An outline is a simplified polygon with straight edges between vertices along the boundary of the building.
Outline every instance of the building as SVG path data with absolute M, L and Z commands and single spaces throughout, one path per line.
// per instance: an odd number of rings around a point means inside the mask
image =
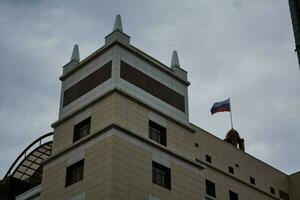
M 295 50 L 297 54 L 299 66 L 300 66 L 300 5 L 300 1 L 298 0 L 289 0 L 289 4 L 291 16 L 293 26 L 295 42 Z
M 288 175 L 246 153 L 244 142 L 237 131 L 232 129 L 227 133 L 226 138 L 222 140 L 189 122 L 188 101 L 188 85 L 187 73 L 180 65 L 176 51 L 174 50 L 170 68 L 130 44 L 130 37 L 123 32 L 121 19 L 118 14 L 112 33 L 105 37 L 105 45 L 80 62 L 78 46 L 75 44 L 71 60 L 63 68 L 62 82 L 59 117 L 54 124 L 53 141 L 41 142 L 46 136 L 35 141 L 30 145 L 39 144 L 29 153 L 22 153 L 13 165 L 9 170 L 0 187 L 3 199 L 11 199 L 8 195 L 15 196 L 17 200 L 33 199 L 52 200 L 114 199 L 149 200 L 187 199 L 194 200 L 275 200 L 300 200 L 300 172 Z M 20 185 L 29 185 L 25 191 L 16 192 L 6 185 L 21 181 Z M 19 159 L 24 155 L 25 159 Z

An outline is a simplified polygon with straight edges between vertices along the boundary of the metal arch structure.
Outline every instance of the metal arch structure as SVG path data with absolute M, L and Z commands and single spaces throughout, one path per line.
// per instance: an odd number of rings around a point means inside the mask
M 52 151 L 52 146 L 53 140 L 50 138 L 53 136 L 53 132 L 50 132 L 38 138 L 34 141 L 26 148 L 22 151 L 22 152 L 13 163 L 9 169 L 4 177 L 5 180 L 8 177 L 13 177 L 20 180 L 24 181 L 29 182 L 32 184 L 37 185 L 41 183 L 42 175 L 42 162 L 51 155 Z

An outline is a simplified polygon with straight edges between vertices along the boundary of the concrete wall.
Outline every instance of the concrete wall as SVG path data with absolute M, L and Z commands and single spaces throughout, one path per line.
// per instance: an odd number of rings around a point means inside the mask
M 203 185 L 202 170 L 200 166 L 187 164 L 192 161 L 185 161 L 170 153 L 159 150 L 156 144 L 154 146 L 151 141 L 147 142 L 134 138 L 126 133 L 112 129 L 101 134 L 69 152 L 56 155 L 55 159 L 46 162 L 44 167 L 41 200 L 64 199 L 147 199 L 150 197 L 155 197 L 161 199 L 187 199 L 198 200 L 202 199 L 204 190 Z M 152 161 L 157 162 L 171 169 L 171 190 L 162 187 L 152 183 Z M 66 168 L 84 158 L 84 176 L 83 180 L 65 188 Z
M 112 161 L 113 142 L 112 137 L 109 137 L 111 132 L 102 135 L 91 141 L 73 150 L 62 155 L 56 159 L 44 165 L 41 199 L 46 200 L 54 200 L 58 199 L 62 200 L 67 199 L 77 200 L 86 199 L 111 199 Z M 66 168 L 76 162 L 81 160 L 84 159 L 84 176 L 83 180 L 67 187 L 65 187 L 66 177 Z
M 62 82 L 59 120 L 64 118 L 77 111 L 110 91 L 114 89 L 118 89 L 126 93 L 148 105 L 166 114 L 175 119 L 187 124 L 189 115 L 188 110 L 188 95 L 187 86 L 167 73 L 152 66 L 147 61 L 147 59 L 144 60 L 121 47 L 122 46 L 115 45 L 100 55 L 79 67 L 77 71 L 64 78 Z M 156 97 L 155 97 L 139 88 L 120 78 L 120 65 L 121 59 L 135 68 L 161 83 L 171 89 L 184 96 L 185 102 L 185 113 L 179 110 Z M 108 80 L 93 89 L 71 103 L 63 107 L 63 101 L 64 91 L 68 89 L 110 61 L 112 61 L 112 77 Z M 168 70 L 170 74 L 174 74 L 170 67 Z M 131 48 L 132 51 L 141 52 L 132 48 Z
M 55 128 L 53 148 L 54 155 L 57 153 L 72 147 L 73 126 L 82 119 L 91 116 L 91 133 L 89 137 L 111 124 L 115 124 L 145 139 L 148 139 L 148 123 L 149 119 L 163 125 L 167 130 L 167 149 L 181 156 L 191 160 L 197 160 L 205 165 L 204 176 L 202 180 L 201 191 L 204 189 L 204 179 L 208 179 L 215 182 L 217 190 L 217 197 L 221 196 L 226 199 L 228 196 L 228 190 L 230 189 L 238 193 L 244 199 L 278 199 L 279 196 L 278 191 L 279 189 L 290 194 L 289 187 L 289 180 L 287 175 L 262 162 L 259 160 L 195 126 L 190 125 L 190 128 L 195 129 L 195 134 L 188 129 L 176 123 L 172 120 L 148 109 L 144 106 L 118 93 L 114 93 L 81 113 L 71 118 Z M 142 168 L 141 164 L 147 171 L 151 165 L 151 159 L 148 159 L 152 154 L 144 150 L 141 150 L 148 161 L 147 166 L 141 162 L 137 165 Z M 121 159 L 129 156 L 124 154 L 123 151 L 128 153 L 125 149 L 121 149 L 118 144 L 114 150 L 119 152 L 113 156 Z M 212 156 L 212 164 L 207 163 L 205 160 L 205 154 Z M 232 175 L 228 173 L 228 166 L 234 167 L 235 174 Z M 253 185 L 250 182 L 250 176 L 255 178 L 257 184 Z M 270 187 L 275 188 L 275 195 L 270 194 Z M 115 169 L 121 166 L 112 164 L 112 167 Z M 158 193 L 147 191 L 147 193 L 159 195 Z M 176 164 L 172 164 L 172 167 L 176 168 Z M 196 141 L 199 147 L 194 146 Z M 130 156 L 135 156 L 131 152 Z M 129 145 L 127 141 L 125 144 Z M 117 140 L 117 143 L 121 141 Z M 113 178 L 118 179 L 118 177 Z
M 300 199 L 300 172 L 296 172 L 298 173 L 295 173 L 289 176 L 290 186 L 291 191 L 291 195 L 293 200 Z
M 153 197 L 160 199 L 187 199 L 198 200 L 203 199 L 204 190 L 202 182 L 203 180 L 201 170 L 189 165 L 182 161 L 158 150 L 137 140 L 133 139 L 130 136 L 117 132 L 118 137 L 114 137 L 113 165 L 112 192 L 112 199 L 132 199 L 130 200 L 147 199 Z M 157 162 L 171 169 L 171 190 L 152 183 L 152 161 Z
M 208 166 L 211 166 L 224 173 L 227 177 L 231 177 L 238 180 L 242 181 L 244 185 L 247 184 L 251 187 L 257 188 L 257 189 L 277 198 L 279 198 L 279 189 L 289 194 L 289 181 L 287 175 L 259 160 L 229 144 L 224 141 L 201 129 L 193 126 L 197 131 L 194 137 L 194 142 L 196 142 L 200 145 L 197 149 L 195 146 L 195 157 L 200 160 Z M 206 163 L 205 158 L 206 154 L 212 157 L 212 164 Z M 229 166 L 234 168 L 234 175 L 232 176 L 228 171 Z M 255 178 L 256 185 L 252 185 L 250 182 L 250 177 Z M 275 190 L 275 195 L 270 194 L 270 187 L 273 187 Z

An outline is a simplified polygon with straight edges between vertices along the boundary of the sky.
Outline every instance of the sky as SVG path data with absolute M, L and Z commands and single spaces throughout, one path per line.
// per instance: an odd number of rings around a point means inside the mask
M 210 109 L 214 102 L 225 100 L 230 97 L 234 127 L 245 140 L 245 151 L 284 172 L 290 174 L 300 170 L 299 148 L 300 138 L 299 113 L 300 105 L 300 71 L 297 62 L 288 2 L 284 0 L 185 0 L 127 0 L 92 0 L 78 1 L 54 0 L 50 1 L 42 0 L 0 0 L 0 7 L 0 153 L 0 180 L 14 160 L 34 139 L 53 130 L 50 125 L 58 119 L 58 113 L 61 83 L 58 78 L 62 73 L 62 66 L 70 60 L 73 44 L 79 44 L 81 60 L 104 45 L 104 37 L 112 31 L 114 19 L 118 13 L 122 16 L 124 32 L 131 36 L 131 44 L 169 66 L 173 49 L 177 50 L 182 68 L 188 71 L 188 78 L 191 83 L 189 87 L 189 99 L 190 121 L 198 126 L 222 139 L 231 127 L 229 113 L 210 114 Z

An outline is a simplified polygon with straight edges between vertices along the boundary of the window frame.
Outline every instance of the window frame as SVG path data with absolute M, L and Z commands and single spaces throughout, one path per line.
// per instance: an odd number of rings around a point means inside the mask
M 91 117 L 89 117 L 85 119 L 80 122 L 74 126 L 73 135 L 73 143 L 78 141 L 90 134 L 91 128 Z M 85 131 L 87 132 L 84 132 Z
M 206 162 L 211 163 L 212 163 L 212 157 L 211 156 L 206 154 L 205 158 Z
M 229 200 L 238 200 L 239 199 L 238 195 L 239 194 L 231 190 L 229 190 Z
M 159 185 L 167 189 L 171 190 L 171 169 L 158 163 L 154 161 L 152 161 L 152 183 Z
M 207 179 L 205 181 L 206 191 L 206 195 L 210 196 L 208 197 L 212 197 L 216 198 L 216 190 L 215 183 Z M 211 190 L 209 190 L 209 187 L 212 186 L 212 193 Z
M 250 183 L 254 185 L 256 184 L 256 181 L 254 177 L 250 177 Z
M 149 124 L 148 128 L 149 138 L 157 143 L 158 143 L 164 146 L 167 146 L 167 132 L 166 128 L 157 123 L 156 123 L 152 121 L 150 119 L 148 124 Z
M 228 172 L 233 175 L 234 175 L 234 168 L 230 166 L 228 168 Z
M 84 176 L 84 159 L 81 160 L 71 165 L 66 168 L 66 172 L 65 187 L 67 187 L 83 180 Z
M 275 189 L 274 187 L 270 187 L 270 193 L 274 195 L 276 194 Z
M 289 194 L 281 190 L 279 190 L 279 197 L 284 200 L 289 200 L 290 198 Z

